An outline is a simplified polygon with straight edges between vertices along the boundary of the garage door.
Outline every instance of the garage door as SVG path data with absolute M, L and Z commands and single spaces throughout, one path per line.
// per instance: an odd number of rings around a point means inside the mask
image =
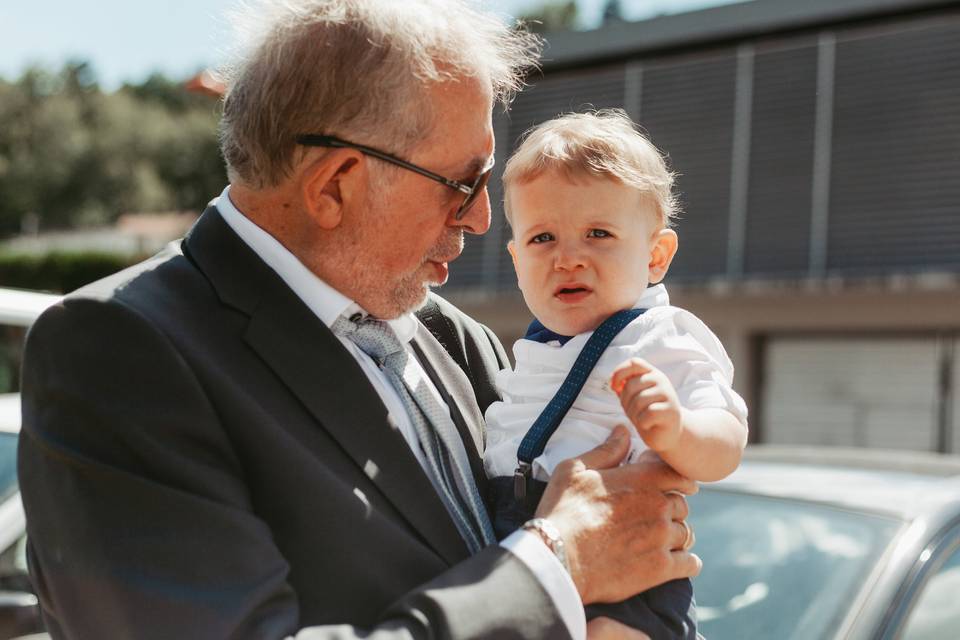
M 762 426 L 761 441 L 769 443 L 866 447 L 923 450 L 936 450 L 938 446 L 941 403 L 940 362 L 946 345 L 933 338 L 853 338 L 782 337 L 769 339 L 764 355 L 764 380 L 762 390 Z
M 960 338 L 954 338 L 950 354 L 950 360 L 952 365 L 950 369 L 951 386 L 949 399 L 947 405 L 948 410 L 952 407 L 952 429 L 947 429 L 950 434 L 947 450 L 954 453 L 960 453 Z

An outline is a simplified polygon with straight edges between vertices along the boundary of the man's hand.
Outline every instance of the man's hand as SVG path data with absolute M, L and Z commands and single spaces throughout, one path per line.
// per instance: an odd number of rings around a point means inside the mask
M 641 631 L 626 626 L 619 622 L 609 618 L 603 617 L 598 617 L 587 623 L 587 640 L 652 640 L 649 636 Z
M 698 491 L 695 482 L 681 476 L 659 459 L 643 458 L 634 464 L 619 466 L 629 450 L 629 431 L 620 424 L 604 443 L 580 457 L 565 461 L 556 468 L 537 509 L 537 517 L 549 518 L 558 529 L 564 539 L 571 575 L 584 604 L 620 601 L 670 580 L 697 575 L 701 567 L 701 560 L 682 547 L 687 538 L 687 528 L 681 523 L 689 512 L 683 494 L 689 495 Z
M 679 443 L 683 434 L 683 412 L 673 385 L 664 373 L 641 358 L 631 358 L 617 367 L 611 376 L 611 387 L 619 396 L 624 412 L 631 421 L 641 438 L 650 449 L 659 452 L 671 451 Z

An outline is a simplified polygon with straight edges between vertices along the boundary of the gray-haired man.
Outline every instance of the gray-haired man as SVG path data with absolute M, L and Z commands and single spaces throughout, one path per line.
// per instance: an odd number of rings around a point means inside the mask
M 488 331 L 437 298 L 438 311 L 462 339 L 463 371 L 412 313 L 462 250 L 463 233 L 485 233 L 491 215 L 485 185 L 493 152 L 491 105 L 518 87 L 519 73 L 536 59 L 536 42 L 453 0 L 289 0 L 258 5 L 244 26 L 245 41 L 229 71 L 221 139 L 232 182 L 180 245 L 138 266 L 81 290 L 44 314 L 29 336 L 24 374 L 24 422 L 19 464 L 30 539 L 29 562 L 52 636 L 75 638 L 530 638 L 584 636 L 581 602 L 612 601 L 699 570 L 699 560 L 684 550 L 686 503 L 671 491 L 690 492 L 693 485 L 657 463 L 616 467 L 628 448 L 623 435 L 557 471 L 537 514 L 545 519 L 497 544 L 491 539 L 483 505 L 481 409 L 492 400 L 489 373 L 505 363 L 502 347 Z M 630 631 L 603 620 L 590 623 L 595 637 Z

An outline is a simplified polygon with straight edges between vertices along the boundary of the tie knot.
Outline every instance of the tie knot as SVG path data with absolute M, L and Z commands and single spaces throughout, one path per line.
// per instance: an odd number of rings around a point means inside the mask
M 390 326 L 385 322 L 374 319 L 370 316 L 356 321 L 341 315 L 330 328 L 337 335 L 348 338 L 358 346 L 363 352 L 382 363 L 394 354 L 405 353 L 405 349 Z

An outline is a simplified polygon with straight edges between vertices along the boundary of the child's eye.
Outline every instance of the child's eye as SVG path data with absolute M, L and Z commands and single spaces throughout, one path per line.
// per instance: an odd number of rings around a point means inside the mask
M 592 229 L 588 231 L 587 236 L 588 237 L 598 238 L 611 237 L 611 235 L 608 231 L 601 229 Z
M 532 243 L 542 243 L 552 241 L 554 238 L 551 233 L 544 232 L 537 235 L 531 238 L 529 242 Z

